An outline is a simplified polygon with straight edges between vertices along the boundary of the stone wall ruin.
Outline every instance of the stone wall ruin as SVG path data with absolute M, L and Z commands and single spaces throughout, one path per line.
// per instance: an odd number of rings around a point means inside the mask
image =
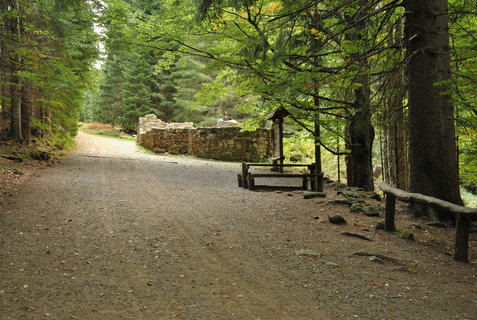
M 195 128 L 188 123 L 181 129 L 180 124 L 174 124 L 170 126 L 154 116 L 149 118 L 153 122 L 159 123 L 160 127 L 153 127 L 153 124 L 143 124 L 138 126 L 138 138 L 137 143 L 142 146 L 155 152 L 161 153 L 178 154 L 187 154 L 199 157 L 204 158 L 228 161 L 238 161 L 263 162 L 272 156 L 272 142 L 270 130 L 266 129 L 258 129 L 252 132 L 240 132 L 240 127 L 219 127 Z M 143 122 L 147 122 L 144 116 Z

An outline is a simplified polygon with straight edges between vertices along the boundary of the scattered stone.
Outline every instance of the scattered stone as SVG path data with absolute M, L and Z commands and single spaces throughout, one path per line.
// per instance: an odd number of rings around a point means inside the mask
M 306 191 L 308 192 L 304 192 L 303 195 L 304 199 L 321 198 L 326 197 L 326 194 L 323 192 L 316 192 Z
M 381 259 L 381 258 L 374 256 L 370 256 L 369 259 L 369 261 L 378 263 L 383 264 L 384 264 L 384 260 Z
M 400 260 L 380 254 L 376 254 L 365 252 L 357 252 L 352 255 L 354 256 L 359 256 L 376 257 L 382 260 L 383 261 L 387 261 L 395 263 L 401 265 L 403 264 Z
M 413 234 L 411 233 L 407 235 L 405 239 L 410 241 L 415 242 L 415 239 Z
M 121 131 L 119 135 L 119 138 L 132 138 L 133 136 L 124 132 Z
M 354 192 L 343 192 L 342 195 L 347 198 L 360 198 L 360 195 L 358 193 Z
M 6 168 L 2 169 L 2 170 L 13 173 L 14 174 L 18 175 L 22 175 L 25 174 L 21 171 L 17 169 L 13 168 Z
M 331 262 L 327 262 L 323 265 L 327 266 L 336 267 L 340 266 L 338 264 Z
M 410 226 L 414 228 L 419 230 L 423 230 L 424 229 L 422 225 L 417 223 L 412 223 Z
M 328 216 L 328 219 L 330 223 L 335 224 L 346 224 L 346 221 L 342 216 L 338 215 L 334 215 L 332 216 Z
M 330 184 L 335 182 L 328 177 L 323 177 L 323 180 L 324 182 Z
M 379 216 L 380 210 L 381 212 L 381 208 L 379 205 L 375 204 L 371 204 L 363 206 L 363 210 L 362 211 L 364 215 L 371 217 L 375 217 Z
M 341 198 L 336 198 L 329 201 L 329 203 L 335 204 L 339 204 L 351 206 L 354 203 L 364 203 L 364 200 L 360 199 L 343 198 L 339 197 Z
M 321 254 L 316 252 L 312 250 L 306 249 L 302 249 L 295 252 L 295 254 L 299 256 L 304 256 L 317 257 L 321 257 Z
M 49 153 L 44 151 L 36 150 L 35 150 L 31 152 L 30 155 L 32 159 L 42 161 L 49 161 L 51 158 Z
M 354 237 L 365 240 L 369 241 L 373 241 L 371 239 L 366 236 L 362 234 L 349 232 L 341 232 L 342 235 L 351 236 L 349 237 Z
M 378 230 L 384 230 L 385 228 L 385 223 L 383 222 L 378 222 L 376 225 L 375 229 Z
M 363 211 L 363 205 L 360 203 L 353 203 L 350 208 L 350 212 L 353 213 L 358 213 Z
M 443 222 L 439 221 L 434 221 L 426 223 L 427 226 L 442 228 L 446 228 L 447 226 L 447 224 Z
M 374 193 L 368 198 L 373 199 L 378 201 L 382 201 L 382 199 L 380 195 L 376 193 Z
M 312 219 L 317 220 L 321 219 L 320 218 L 319 216 L 316 216 Z
M 296 162 L 294 163 L 302 161 L 303 156 L 300 154 L 295 154 L 291 155 L 289 159 L 292 162 Z
M 315 203 L 320 204 L 322 204 L 326 202 L 327 201 L 323 199 L 322 199 L 315 200 Z

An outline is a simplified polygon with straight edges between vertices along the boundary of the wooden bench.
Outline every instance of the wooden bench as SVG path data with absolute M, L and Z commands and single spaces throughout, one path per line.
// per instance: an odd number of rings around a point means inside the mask
M 468 262 L 468 245 L 471 221 L 477 218 L 477 208 L 469 208 L 451 203 L 443 200 L 417 193 L 409 193 L 397 188 L 392 187 L 383 181 L 379 186 L 382 191 L 386 194 L 385 223 L 385 231 L 392 232 L 396 231 L 395 224 L 395 205 L 396 199 L 406 202 L 411 202 L 423 204 L 430 207 L 436 207 L 447 211 L 457 216 L 455 244 L 455 252 L 454 259 L 460 261 Z
M 311 189 L 313 191 L 323 191 L 323 173 L 315 173 L 316 166 L 313 164 L 281 164 L 245 163 L 242 163 L 242 173 L 238 175 L 238 183 L 239 187 L 246 188 L 254 190 L 256 186 L 255 182 L 255 178 L 302 178 L 302 188 L 306 190 L 307 189 L 308 181 L 310 181 Z M 248 171 L 252 167 L 267 167 L 274 168 L 279 167 L 280 173 L 252 173 Z M 291 173 L 283 173 L 283 167 L 307 167 L 310 173 L 297 174 Z

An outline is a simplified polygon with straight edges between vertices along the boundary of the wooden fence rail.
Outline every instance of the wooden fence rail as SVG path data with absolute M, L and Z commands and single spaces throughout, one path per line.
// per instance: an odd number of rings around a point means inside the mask
M 421 194 L 417 193 L 409 193 L 397 188 L 391 186 L 383 181 L 379 186 L 382 191 L 386 194 L 385 223 L 385 231 L 391 232 L 395 232 L 395 205 L 396 199 L 406 202 L 420 203 L 430 207 L 434 207 L 445 210 L 457 216 L 455 244 L 455 260 L 468 262 L 468 245 L 471 221 L 473 219 L 477 217 L 477 208 L 470 208 L 458 205 L 442 200 Z

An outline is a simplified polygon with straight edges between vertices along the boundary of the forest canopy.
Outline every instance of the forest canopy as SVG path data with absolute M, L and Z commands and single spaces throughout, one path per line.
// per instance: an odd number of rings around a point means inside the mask
M 43 139 L 59 145 L 76 134 L 77 120 L 110 123 L 132 133 L 139 117 L 152 112 L 165 121 L 191 121 L 206 127 L 227 112 L 242 121 L 244 130 L 251 130 L 263 124 L 265 115 L 278 108 L 285 108 L 291 114 L 289 129 L 293 135 L 289 140 L 295 153 L 309 154 L 320 166 L 326 157 L 345 158 L 347 184 L 370 190 L 374 187 L 373 166 L 382 166 L 384 179 L 398 187 L 460 203 L 459 184 L 477 185 L 477 2 L 466 0 L 378 1 L 350 0 L 267 1 L 263 0 L 163 0 L 43 1 L 11 0 L 2 2 L 0 41 L 2 129 L 4 136 L 26 143 Z M 337 176 L 336 168 L 327 167 L 331 174 Z

